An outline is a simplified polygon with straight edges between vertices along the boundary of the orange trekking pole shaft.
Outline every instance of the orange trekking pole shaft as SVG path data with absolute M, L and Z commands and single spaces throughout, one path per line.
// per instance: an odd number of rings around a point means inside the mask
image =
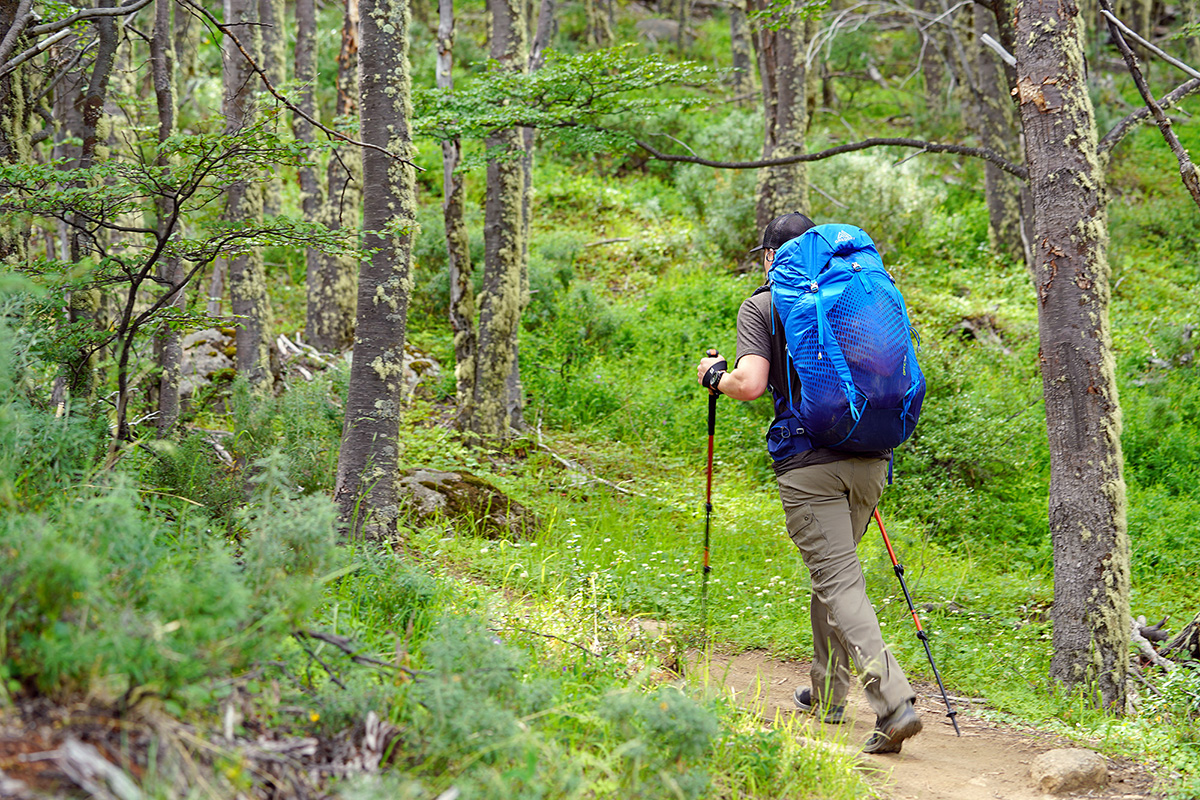
M 917 630 L 917 636 L 922 642 L 939 688 L 948 711 L 947 715 L 950 719 L 957 735 L 962 736 L 956 719 L 957 711 L 951 704 L 934 661 L 926 632 L 922 626 L 904 578 L 904 567 L 898 560 L 886 531 L 878 507 L 873 513 L 886 547 L 910 610 L 911 615 Z

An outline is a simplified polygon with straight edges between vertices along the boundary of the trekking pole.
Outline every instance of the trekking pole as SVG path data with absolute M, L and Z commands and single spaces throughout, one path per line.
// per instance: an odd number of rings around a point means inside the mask
M 957 711 L 952 707 L 932 655 L 927 635 L 922 626 L 903 576 L 905 568 L 898 561 L 889 538 L 886 532 L 880 513 L 877 507 L 874 511 L 874 517 L 877 523 L 904 594 L 917 630 L 917 637 L 922 641 L 929 661 L 948 711 L 947 715 L 950 719 L 957 735 L 961 738 L 961 732 L 956 720 Z
M 714 441 L 717 401 L 719 393 L 710 388 L 708 400 L 708 443 L 706 475 L 707 479 L 706 500 L 706 515 L 702 570 L 701 608 L 702 612 L 702 630 L 704 638 L 707 639 L 707 591 L 708 575 L 711 570 L 710 565 L 710 527 L 712 507 L 712 485 Z M 708 357 L 714 358 L 719 356 L 717 349 L 710 349 L 706 351 Z

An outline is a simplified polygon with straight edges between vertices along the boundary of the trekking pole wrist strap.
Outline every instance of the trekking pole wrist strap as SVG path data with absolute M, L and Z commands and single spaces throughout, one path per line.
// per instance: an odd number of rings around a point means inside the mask
M 720 393 L 718 385 L 722 377 L 726 374 L 727 366 L 726 360 L 722 359 L 711 366 L 706 372 L 701 385 L 713 392 Z

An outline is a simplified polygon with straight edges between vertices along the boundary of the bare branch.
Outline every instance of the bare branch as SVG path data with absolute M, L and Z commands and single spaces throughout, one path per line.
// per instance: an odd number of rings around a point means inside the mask
M 1173 129 L 1170 120 L 1153 96 L 1141 71 L 1135 55 L 1123 35 L 1125 27 L 1112 12 L 1111 0 L 1100 0 L 1101 12 L 1109 21 L 1110 30 L 1134 81 L 1147 107 L 1153 115 L 1165 141 L 1178 160 L 1182 183 L 1192 196 L 1195 203 L 1200 207 L 1200 175 Z
M 1098 141 L 1098 150 L 1101 154 L 1111 150 L 1136 126 L 1146 120 L 1152 114 L 1148 108 L 1142 107 L 1119 121 Z M 1164 109 L 1171 108 L 1189 96 L 1200 91 L 1200 79 L 1192 79 L 1177 87 L 1159 100 L 1159 106 Z
M 233 42 L 252 69 L 258 76 L 270 94 L 294 113 L 325 133 L 328 137 L 344 141 L 358 147 L 374 150 L 384 154 L 419 171 L 425 170 L 412 162 L 384 148 L 374 144 L 356 140 L 324 125 L 293 103 L 274 86 L 263 69 L 249 53 L 231 29 L 219 21 L 206 9 L 192 0 L 178 0 L 204 18 L 221 33 Z
M 656 159 L 669 162 L 690 163 L 717 168 L 730 169 L 755 169 L 821 160 L 844 153 L 883 146 L 911 147 L 927 152 L 953 154 L 979 158 L 989 161 L 1005 171 L 1023 180 L 1027 179 L 1029 173 L 1025 167 L 1013 163 L 991 149 L 970 147 L 962 145 L 936 143 L 907 138 L 870 138 L 862 141 L 840 145 L 825 150 L 781 158 L 752 161 L 717 161 L 694 156 L 682 156 L 663 153 L 644 141 L 635 140 L 636 144 Z
M 16 46 L 17 41 L 33 17 L 30 13 L 32 0 L 21 0 L 17 10 L 11 27 L 0 42 L 0 63 L 4 63 L 11 55 Z
M 42 52 L 58 41 L 70 35 L 70 30 L 66 29 L 42 41 L 5 63 L 0 69 L 0 77 L 3 77 L 13 71 L 21 64 Z
M 1016 67 L 1017 63 L 1015 57 L 1006 50 L 1001 44 L 988 34 L 984 33 L 980 38 L 981 43 L 994 50 L 1001 59 L 1003 61 L 1011 67 Z
M 1106 6 L 1101 12 L 1111 24 L 1115 26 L 1123 35 L 1132 39 L 1148 50 L 1192 77 L 1200 80 L 1200 71 L 1173 57 L 1136 33 L 1122 22 L 1109 10 L 1111 4 L 1103 4 Z
M 131 0 L 122 6 L 83 9 L 68 17 L 28 29 L 28 36 L 39 36 L 59 31 L 68 28 L 74 24 L 83 20 L 104 17 L 123 16 L 132 14 L 149 4 L 153 0 Z

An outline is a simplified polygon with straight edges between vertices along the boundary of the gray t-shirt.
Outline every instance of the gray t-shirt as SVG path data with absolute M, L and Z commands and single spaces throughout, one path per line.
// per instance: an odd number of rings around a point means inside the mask
M 737 360 L 747 355 L 761 356 L 770 362 L 768 383 L 776 411 L 775 421 L 780 420 L 780 399 L 786 396 L 790 384 L 793 398 L 799 400 L 799 379 L 789 367 L 782 324 L 774 312 L 770 292 L 763 288 L 743 302 L 738 314 L 736 348 Z M 863 453 L 852 453 L 820 447 L 816 447 L 774 463 L 776 475 L 801 467 L 829 463 L 850 458 L 890 458 L 891 450 Z

